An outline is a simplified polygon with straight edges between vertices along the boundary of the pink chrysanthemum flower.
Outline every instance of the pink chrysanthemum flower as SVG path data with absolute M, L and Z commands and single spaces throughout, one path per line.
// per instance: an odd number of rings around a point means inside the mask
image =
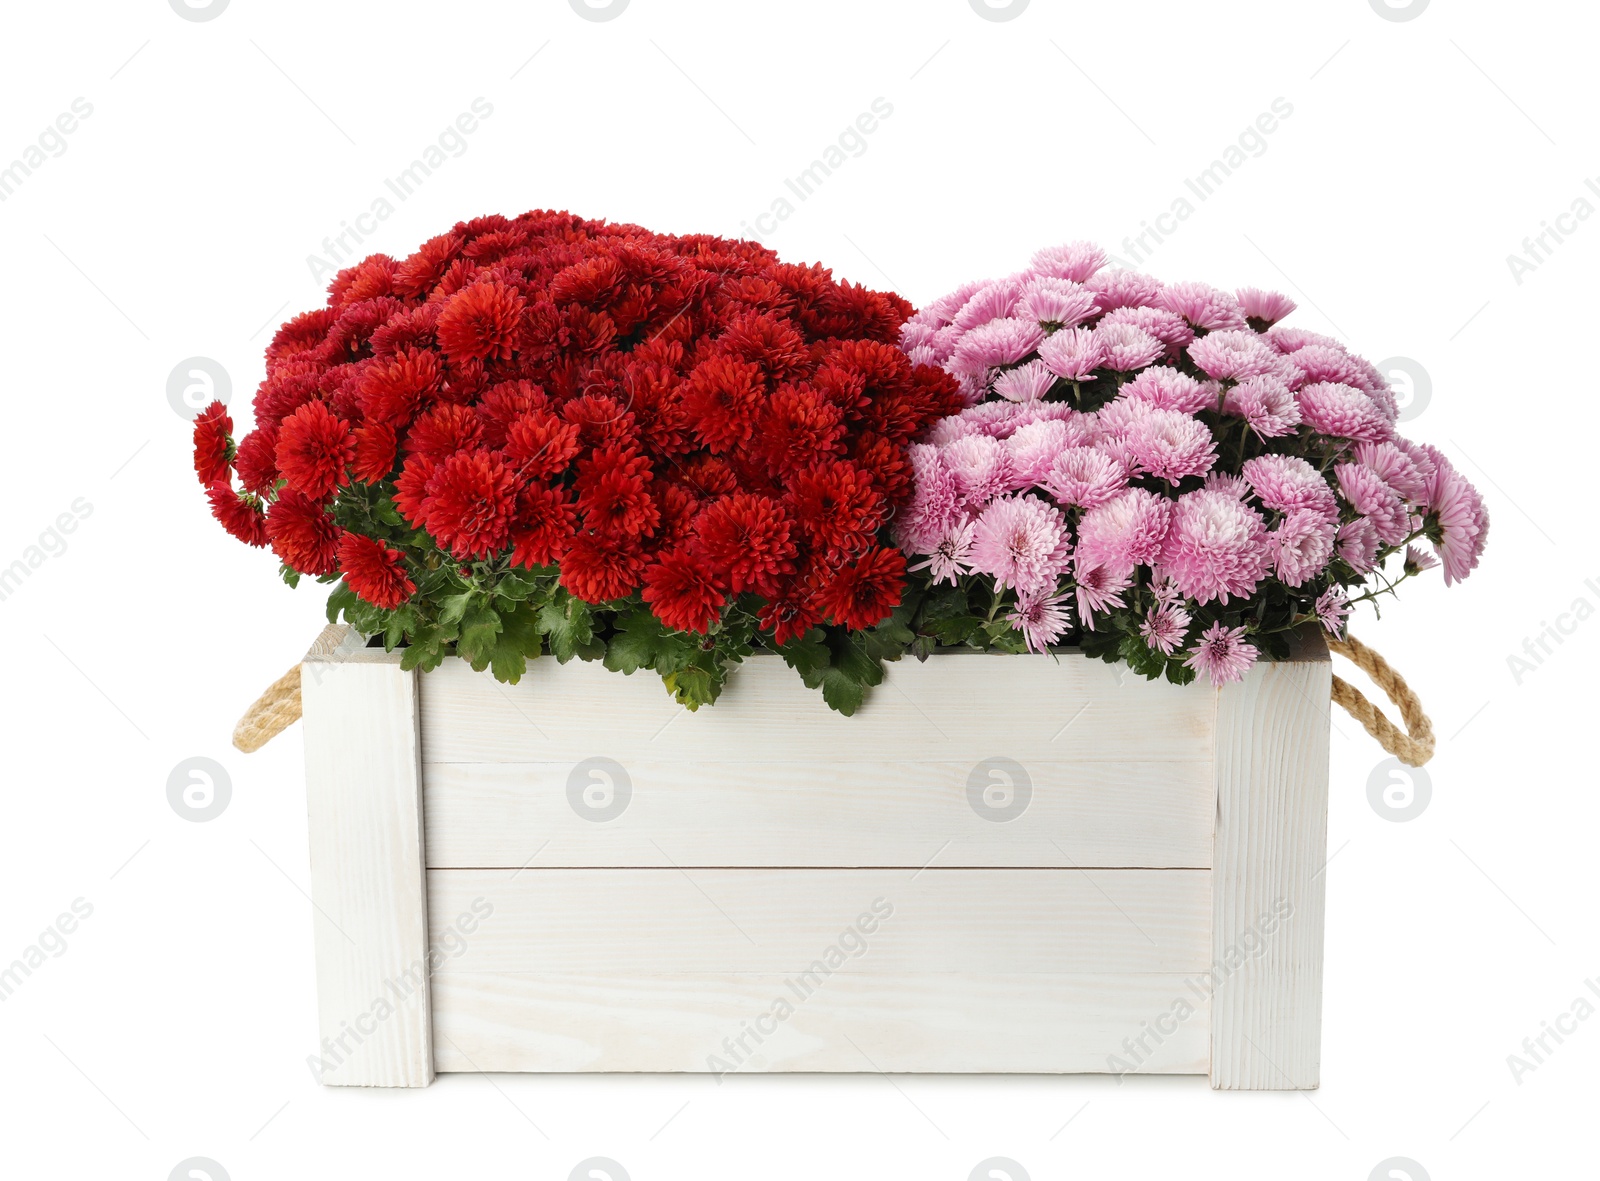
M 1064 635 L 1071 626 L 1069 596 L 1065 591 L 1055 593 L 1019 594 L 1015 608 L 1004 617 L 1023 637 L 1028 651 L 1042 653 Z
M 1299 379 L 1290 383 L 1296 387 L 1329 382 L 1347 385 L 1360 390 L 1365 383 L 1365 374 L 1352 356 L 1342 348 L 1308 344 L 1284 358 L 1299 372 Z
M 1421 550 L 1414 546 L 1408 545 L 1403 558 L 1403 568 L 1407 574 L 1417 574 L 1436 567 L 1440 564 L 1438 558 L 1431 554 Z
M 1098 433 L 1094 417 L 1075 410 L 1067 403 L 1035 401 L 1019 404 L 1016 409 L 1015 420 L 1018 429 L 1031 422 L 1052 421 L 1062 422 L 1067 427 L 1067 446 L 1085 445 L 1092 442 Z
M 1327 589 L 1316 599 L 1313 610 L 1328 634 L 1338 639 L 1344 638 L 1345 630 L 1345 621 L 1351 610 L 1347 595 L 1343 586 L 1336 584 Z
M 1300 409 L 1290 388 L 1275 376 L 1257 376 L 1241 382 L 1228 390 L 1224 397 L 1224 412 L 1244 419 L 1259 438 L 1281 437 L 1292 433 L 1300 421 Z
M 1319 345 L 1339 349 L 1344 347 L 1334 338 L 1307 330 L 1291 327 L 1275 326 L 1265 334 L 1269 344 L 1281 353 L 1287 355 L 1309 345 Z
M 1057 453 L 1049 469 L 1039 482 L 1064 506 L 1092 509 L 1108 503 L 1126 487 L 1126 475 L 1121 465 L 1094 448 L 1083 446 L 1066 447 Z
M 1039 357 L 1051 372 L 1065 379 L 1079 381 L 1089 377 L 1105 358 L 1103 342 L 1093 330 L 1077 327 L 1064 329 L 1048 336 L 1038 348 Z
M 919 315 L 926 315 L 930 321 L 940 325 L 948 323 L 967 303 L 974 295 L 988 285 L 984 280 L 971 280 L 930 303 Z
M 1005 489 L 1010 478 L 1008 449 L 1001 440 L 977 433 L 961 438 L 941 449 L 940 457 L 954 479 L 957 491 L 964 502 L 975 507 L 986 503 Z
M 1296 509 L 1285 516 L 1270 534 L 1273 569 L 1279 579 L 1287 586 L 1298 587 L 1323 572 L 1333 555 L 1335 526 L 1320 513 L 1309 509 Z
M 937 329 L 942 326 L 934 322 L 925 311 L 918 313 L 905 321 L 900 330 L 899 345 L 902 350 L 908 352 L 914 348 L 930 346 Z
M 964 333 L 993 320 L 1011 316 L 1021 287 L 1021 282 L 1014 276 L 982 284 L 951 318 L 951 325 Z
M 1433 546 L 1443 566 L 1446 586 L 1466 578 L 1477 565 L 1486 541 L 1489 522 L 1487 510 L 1479 493 L 1441 453 L 1432 452 L 1436 470 L 1428 482 L 1424 497 L 1430 521 L 1436 521 L 1439 538 Z
M 1152 582 L 1151 589 L 1158 606 L 1182 606 L 1185 602 L 1185 596 L 1170 577 L 1160 576 Z
M 1375 569 L 1376 557 L 1380 542 L 1376 530 L 1367 518 L 1358 518 L 1341 526 L 1336 533 L 1336 552 L 1355 572 L 1363 574 Z
M 1230 329 L 1246 329 L 1248 325 L 1237 301 L 1231 294 L 1201 282 L 1189 281 L 1166 285 L 1155 303 L 1160 306 L 1181 316 L 1196 329 L 1211 331 Z
M 1081 560 L 1075 564 L 1075 590 L 1079 617 L 1086 630 L 1096 630 L 1094 615 L 1124 605 L 1123 594 L 1132 583 L 1132 573 L 1116 573 L 1103 566 L 1085 566 Z
M 1426 479 L 1416 463 L 1392 442 L 1373 443 L 1363 442 L 1355 446 L 1354 453 L 1357 462 L 1371 469 L 1387 484 L 1409 502 L 1417 502 L 1425 493 Z
M 1121 269 L 1101 270 L 1086 280 L 1086 285 L 1096 294 L 1098 306 L 1106 313 L 1122 307 L 1157 306 L 1157 300 L 1163 288 L 1159 281 L 1146 274 Z
M 1149 612 L 1139 628 L 1140 634 L 1148 646 L 1166 656 L 1170 656 L 1182 646 L 1192 619 L 1189 613 L 1181 607 L 1171 604 L 1160 604 Z
M 1006 401 L 992 401 L 982 403 L 962 410 L 959 415 L 961 420 L 973 426 L 978 433 L 1001 439 L 1009 436 L 1022 419 L 1020 406 Z
M 1014 313 L 1016 317 L 1031 320 L 1050 330 L 1074 326 L 1091 316 L 1096 311 L 1095 294 L 1077 282 L 1041 275 L 1028 281 L 1020 294 Z
M 1219 471 L 1213 471 L 1206 476 L 1203 486 L 1206 490 L 1223 492 L 1241 501 L 1245 500 L 1251 493 L 1251 488 L 1247 481 L 1241 476 Z
M 1144 330 L 1127 323 L 1104 323 L 1094 329 L 1094 335 L 1104 354 L 1104 365 L 1118 372 L 1130 372 L 1141 369 L 1155 361 L 1165 350 L 1163 343 Z
M 1240 288 L 1236 293 L 1241 309 L 1247 320 L 1263 322 L 1261 327 L 1265 328 L 1286 317 L 1296 309 L 1296 303 L 1280 293 L 1252 287 Z
M 1351 386 L 1339 383 L 1315 383 L 1304 387 L 1297 393 L 1302 420 L 1319 433 L 1327 436 L 1362 441 L 1381 441 L 1391 433 L 1377 406 L 1368 395 Z
M 959 515 L 961 499 L 954 477 L 945 466 L 937 448 L 929 445 L 917 444 L 908 448 L 913 469 L 913 497 L 894 523 L 897 543 L 909 553 L 924 553 Z
M 1227 629 L 1219 620 L 1205 630 L 1185 665 L 1207 676 L 1212 685 L 1218 687 L 1241 680 L 1258 658 L 1257 648 L 1245 642 L 1243 626 Z
M 927 444 L 941 448 L 970 435 L 982 433 L 978 424 L 958 415 L 951 415 L 939 420 L 925 433 L 924 438 Z
M 913 365 L 930 365 L 936 367 L 942 367 L 944 358 L 940 357 L 931 346 L 919 345 L 903 349 Z
M 1174 368 L 1163 366 L 1153 366 L 1142 371 L 1119 390 L 1118 400 L 1134 400 L 1146 403 L 1155 408 L 1176 411 L 1185 414 L 1193 414 L 1202 409 L 1213 409 L 1217 406 L 1219 389 L 1216 383 L 1203 383 Z
M 947 365 L 953 374 L 983 374 L 993 367 L 1014 363 L 1029 355 L 1044 338 L 1044 330 L 1035 322 L 1014 318 L 999 318 L 981 325 L 967 332 L 956 346 Z
M 964 521 L 948 525 L 925 551 L 928 555 L 923 561 L 907 566 L 912 571 L 927 569 L 936 586 L 947 581 L 954 586 L 959 577 L 971 571 L 971 554 L 976 522 Z M 914 552 L 925 552 L 920 549 Z
M 1360 463 L 1344 463 L 1335 466 L 1334 473 L 1342 496 L 1356 511 L 1370 520 L 1381 542 L 1390 545 L 1400 544 L 1409 533 L 1409 516 L 1403 499 L 1372 469 Z
M 1195 418 L 1170 410 L 1148 409 L 1129 427 L 1126 438 L 1128 448 L 1142 472 L 1175 486 L 1183 479 L 1208 473 L 1217 459 L 1210 429 Z
M 1103 567 L 1114 576 L 1129 574 L 1138 566 L 1151 564 L 1161 552 L 1172 514 L 1173 502 L 1144 489 L 1128 488 L 1103 505 L 1085 511 L 1079 523 L 1078 553 L 1085 568 Z
M 1042 361 L 1035 359 L 998 375 L 992 383 L 993 393 L 1011 402 L 1023 403 L 1041 400 L 1050 390 L 1058 378 Z
M 1020 426 L 1005 442 L 1010 453 L 1011 489 L 1022 489 L 1043 481 L 1057 456 L 1069 446 L 1069 428 L 1065 422 L 1058 420 L 1043 420 Z
M 1114 309 L 1101 318 L 1100 325 L 1123 323 L 1142 329 L 1164 343 L 1169 353 L 1174 354 L 1194 340 L 1194 331 L 1181 316 L 1161 308 L 1128 306 Z
M 1241 472 L 1263 506 L 1276 512 L 1285 513 L 1298 508 L 1309 508 L 1317 511 L 1332 521 L 1337 521 L 1339 513 L 1336 497 L 1322 475 L 1307 461 L 1296 456 L 1265 455 L 1246 461 Z
M 1063 513 L 1036 497 L 1023 495 L 996 498 L 978 516 L 969 559 L 974 571 L 992 576 L 997 589 L 1014 588 L 1020 593 L 1037 594 L 1052 588 L 1068 564 L 1072 548 Z
M 925 346 L 937 358 L 940 365 L 947 361 L 963 334 L 963 330 L 947 324 L 937 329 Z
M 1032 256 L 1030 267 L 1035 273 L 1080 283 L 1086 280 L 1105 264 L 1106 258 L 1104 251 L 1098 246 L 1086 241 L 1077 241 L 1060 246 L 1043 248 Z
M 1209 376 L 1222 380 L 1237 380 L 1260 377 L 1273 370 L 1278 358 L 1253 331 L 1229 329 L 1212 332 L 1189 345 L 1187 351 L 1192 361 Z
M 1184 594 L 1202 604 L 1217 600 L 1225 604 L 1233 597 L 1248 597 L 1266 574 L 1271 555 L 1264 522 L 1259 513 L 1227 493 L 1201 489 L 1178 498 L 1158 560 L 1162 572 L 1172 577 Z

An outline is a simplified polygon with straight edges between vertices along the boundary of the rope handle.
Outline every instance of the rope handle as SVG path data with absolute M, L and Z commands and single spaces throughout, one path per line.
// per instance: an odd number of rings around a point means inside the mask
M 1328 648 L 1351 661 L 1365 672 L 1399 710 L 1406 729 L 1401 730 L 1356 688 L 1337 676 L 1333 676 L 1331 698 L 1365 728 L 1384 749 L 1409 766 L 1423 766 L 1435 753 L 1436 741 L 1431 723 L 1417 695 L 1380 654 L 1352 636 L 1342 640 L 1329 638 Z
M 1398 728 L 1354 686 L 1336 676 L 1332 678 L 1331 700 L 1346 710 L 1385 750 L 1411 766 L 1423 766 L 1433 755 L 1436 743 L 1432 726 L 1416 694 L 1382 656 L 1352 636 L 1344 640 L 1328 639 L 1328 647 L 1365 671 L 1399 709 L 1407 730 Z M 246 753 L 253 753 L 302 716 L 301 665 L 296 665 L 272 684 L 248 709 L 234 729 L 233 746 Z M 329 654 L 350 634 L 345 626 L 331 625 L 323 630 L 306 655 L 307 659 Z

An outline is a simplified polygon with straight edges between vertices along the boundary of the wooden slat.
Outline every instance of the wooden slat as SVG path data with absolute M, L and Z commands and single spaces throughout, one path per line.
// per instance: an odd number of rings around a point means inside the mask
M 1319 1084 L 1329 724 L 1331 669 L 1321 638 L 1305 640 L 1295 662 L 1258 666 L 1242 683 L 1223 689 L 1218 702 L 1216 757 L 1217 823 L 1214 859 L 1213 980 L 1211 1080 L 1213 1087 L 1239 1089 L 1309 1089 Z
M 415 674 L 399 670 L 398 658 L 364 653 L 349 661 L 336 654 L 303 665 L 302 681 L 320 1034 L 320 1081 L 329 1085 L 426 1086 L 434 1077 L 427 958 L 427 919 L 423 868 Z
M 601 824 L 585 818 L 568 800 L 569 777 L 586 782 L 582 767 L 566 763 L 423 763 L 428 865 L 432 868 L 508 866 L 652 866 L 992 866 L 1210 867 L 1215 802 L 1209 760 L 1114 764 L 1034 761 L 1027 765 L 1033 795 L 1026 810 L 1014 820 L 996 823 L 975 812 L 968 799 L 969 763 L 883 758 L 873 760 L 731 763 L 712 750 L 692 759 L 632 758 L 625 766 L 632 794 L 621 814 Z

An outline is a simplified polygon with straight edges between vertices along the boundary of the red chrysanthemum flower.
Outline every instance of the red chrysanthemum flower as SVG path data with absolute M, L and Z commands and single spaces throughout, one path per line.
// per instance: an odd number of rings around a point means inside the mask
M 512 527 L 512 565 L 527 568 L 552 564 L 559 561 L 576 529 L 577 512 L 564 491 L 556 486 L 532 485 L 522 490 L 518 497 L 515 517 Z
M 389 548 L 380 541 L 346 531 L 339 544 L 339 562 L 345 581 L 358 597 L 384 610 L 393 610 L 409 599 L 416 589 L 415 584 L 406 574 L 401 551 Z
M 696 517 L 694 551 L 736 593 L 752 590 L 768 594 L 779 576 L 791 572 L 797 548 L 791 537 L 792 522 L 779 503 L 769 498 L 739 493 L 713 501 Z
M 713 452 L 726 452 L 746 442 L 753 433 L 766 390 L 760 367 L 753 363 L 715 356 L 695 367 L 683 390 L 683 407 L 693 423 L 696 433 Z
M 336 573 L 338 569 L 338 554 L 341 531 L 321 503 L 287 487 L 267 513 L 266 532 L 273 550 L 284 564 L 303 574 L 317 576 Z
M 798 474 L 791 482 L 787 501 L 810 547 L 829 561 L 863 553 L 871 547 L 885 515 L 883 500 L 867 472 L 847 462 L 834 462 Z
M 815 598 L 818 607 L 837 624 L 850 629 L 861 629 L 874 626 L 887 617 L 900 602 L 905 584 L 906 564 L 904 555 L 897 549 L 883 547 L 835 570 L 817 590 Z
M 455 453 L 441 462 L 428 481 L 426 494 L 420 509 L 428 533 L 457 560 L 487 557 L 507 547 L 516 503 L 517 481 L 498 455 L 481 449 Z
M 572 595 L 591 603 L 600 603 L 620 598 L 632 592 L 638 585 L 644 562 L 631 543 L 580 532 L 570 540 L 562 556 L 560 582 Z
M 518 415 L 507 427 L 504 451 L 519 473 L 528 478 L 547 478 L 565 469 L 579 449 L 577 425 L 563 422 L 545 410 L 534 409 Z
M 194 448 L 194 468 L 202 486 L 208 487 L 231 477 L 231 464 L 235 451 L 232 439 L 233 423 L 222 401 L 214 401 L 195 419 L 193 436 Z
M 354 438 L 348 423 L 338 417 L 321 402 L 309 402 L 283 421 L 278 437 L 275 452 L 276 465 L 290 488 L 314 500 L 320 501 L 347 482 L 347 468 L 354 456 Z
M 234 460 L 234 468 L 245 491 L 265 496 L 273 489 L 280 478 L 276 463 L 276 434 L 267 429 L 259 427 L 240 440 Z
M 373 362 L 361 375 L 358 388 L 358 399 L 362 414 L 369 420 L 396 426 L 407 424 L 443 382 L 443 368 L 436 352 L 408 347 L 387 359 Z
M 841 408 L 812 389 L 784 386 L 777 390 L 765 405 L 755 440 L 764 460 L 775 469 L 787 473 L 811 467 L 836 454 L 845 432 L 844 414 Z
M 711 622 L 718 617 L 726 599 L 726 587 L 709 574 L 704 563 L 684 549 L 661 555 L 645 573 L 642 597 L 664 625 L 677 630 L 705 634 Z
M 206 490 L 213 515 L 231 535 L 251 546 L 260 547 L 267 543 L 267 523 L 261 502 L 257 497 L 247 494 L 242 496 L 225 483 L 216 483 Z
M 472 408 L 455 404 L 445 404 L 424 412 L 411 427 L 405 438 L 404 446 L 407 451 L 437 461 L 463 450 L 472 450 L 480 447 L 483 432 L 481 419 Z
M 440 312 L 436 330 L 440 346 L 450 360 L 504 358 L 512 355 L 525 301 L 515 289 L 493 279 L 485 279 L 466 286 L 449 298 Z
M 770 598 L 760 611 L 759 620 L 761 627 L 772 633 L 773 642 L 781 646 L 803 636 L 811 629 L 822 622 L 822 616 L 797 580 L 796 584 L 784 593 Z
M 586 528 L 618 538 L 644 536 L 653 533 L 660 520 L 659 509 L 649 490 L 651 471 L 649 461 L 641 455 L 617 446 L 596 449 L 587 459 L 578 462 L 575 487 Z
M 378 483 L 388 478 L 396 462 L 397 452 L 396 433 L 392 427 L 382 422 L 372 422 L 357 428 L 354 432 L 354 446 L 352 472 L 355 478 L 367 483 Z

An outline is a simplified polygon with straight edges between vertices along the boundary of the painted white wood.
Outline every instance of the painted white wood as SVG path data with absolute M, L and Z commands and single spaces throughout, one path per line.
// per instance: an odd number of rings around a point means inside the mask
M 1214 869 L 1212 1046 L 1210 1076 L 1213 1087 L 1231 1089 L 1311 1089 L 1319 1084 L 1331 667 L 1321 636 L 1303 640 L 1293 662 L 1258 665 L 1241 683 L 1224 689 L 1218 697 L 1216 751 L 1217 818 Z
M 416 675 L 399 669 L 399 657 L 356 647 L 354 641 L 302 665 L 302 692 L 321 1046 L 316 1054 L 323 1084 L 425 1087 L 433 1077 L 425 884 L 423 878 Z
M 586 785 L 591 775 L 580 763 L 423 763 L 428 866 L 435 868 L 540 866 L 962 866 L 1209 867 L 1212 855 L 1214 804 L 1211 760 L 1117 763 L 1031 760 L 1026 764 L 1032 795 L 1025 812 L 1010 821 L 986 820 L 968 800 L 971 763 L 895 756 L 896 747 L 886 742 L 874 759 L 831 760 L 825 750 L 802 762 L 736 762 L 709 748 L 693 759 L 629 758 L 623 765 L 632 795 L 616 818 L 595 823 L 568 799 L 569 782 Z M 430 679 L 424 686 L 424 707 L 435 689 Z
M 1209 870 L 530 869 L 521 871 L 435 870 L 428 872 L 434 944 L 450 952 L 433 979 L 438 1069 L 531 1071 L 638 1070 L 996 1071 L 1205 1072 L 1209 1021 L 1198 975 L 1209 960 Z M 1145 1041 L 1137 1065 L 1122 1043 Z M 1170 1017 L 1180 1000 L 1189 1007 L 1185 1021 Z M 1158 1042 L 1151 1029 L 1163 1020 L 1170 1026 Z

